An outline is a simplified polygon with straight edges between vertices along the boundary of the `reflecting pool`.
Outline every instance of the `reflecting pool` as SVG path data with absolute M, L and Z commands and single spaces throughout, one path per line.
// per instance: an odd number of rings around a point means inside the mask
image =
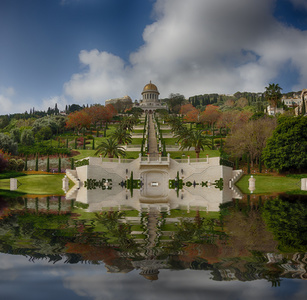
M 220 205 L 219 211 L 212 212 L 198 207 L 180 207 L 167 209 L 154 203 L 138 210 L 133 207 L 100 205 L 98 212 L 93 210 L 91 204 L 56 196 L 5 198 L 0 199 L 0 256 L 1 282 L 0 293 L 1 299 L 185 299 L 305 299 L 307 293 L 306 250 L 306 225 L 307 197 L 280 195 L 275 197 L 267 196 L 245 195 L 240 201 L 233 199 Z M 149 178 L 151 182 L 158 182 L 159 177 Z

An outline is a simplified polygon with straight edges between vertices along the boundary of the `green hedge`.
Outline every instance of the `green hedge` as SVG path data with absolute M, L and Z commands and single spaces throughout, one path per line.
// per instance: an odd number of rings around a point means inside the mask
M 61 154 L 68 155 L 70 154 L 70 150 L 66 148 L 57 148 L 49 146 L 39 145 L 34 145 L 30 147 L 28 146 L 20 145 L 18 149 L 19 155 L 34 155 L 38 153 L 40 155 L 52 155 Z

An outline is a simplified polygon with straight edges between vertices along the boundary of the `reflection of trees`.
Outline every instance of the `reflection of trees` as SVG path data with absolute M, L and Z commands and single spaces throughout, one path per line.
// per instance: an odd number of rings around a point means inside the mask
M 102 224 L 107 229 L 101 233 L 106 242 L 110 244 L 116 244 L 120 246 L 122 250 L 131 253 L 136 253 L 138 250 L 138 246 L 132 237 L 131 232 L 131 225 L 124 223 L 119 223 L 120 219 L 121 221 L 125 215 L 125 212 L 111 211 L 107 212 L 95 213 L 96 222 Z
M 191 243 L 210 244 L 214 244 L 218 240 L 227 240 L 227 235 L 221 229 L 221 225 L 220 220 L 216 219 L 212 219 L 200 217 L 198 213 L 194 220 L 184 219 L 181 220 L 177 227 L 177 231 L 175 231 L 173 236 L 173 240 L 169 248 L 170 253 L 174 254 L 180 252 L 186 242 Z
M 269 200 L 264 205 L 262 215 L 267 225 L 274 235 L 275 239 L 279 242 L 279 249 L 286 252 L 307 252 L 307 233 L 306 229 L 307 207 L 306 199 L 298 199 L 294 201 L 284 196 Z
M 248 281 L 263 278 L 271 282 L 273 286 L 280 286 L 280 276 L 298 278 L 303 271 L 299 268 L 306 266 L 302 256 L 292 257 L 291 253 L 284 259 L 276 250 L 277 242 L 273 240 L 273 234 L 267 230 L 267 224 L 277 237 L 283 251 L 288 250 L 296 251 L 303 248 L 304 234 L 305 203 L 301 200 L 293 201 L 283 198 L 277 198 L 266 202 L 262 210 L 253 204 L 248 205 L 239 203 L 234 207 L 225 204 L 221 212 L 221 220 L 204 218 L 197 214 L 194 219 L 182 219 L 173 231 L 171 240 L 162 232 L 171 225 L 165 224 L 163 215 L 159 216 L 156 223 L 157 237 L 150 249 L 136 241 L 131 232 L 131 225 L 126 223 L 124 212 L 111 211 L 98 214 L 93 217 L 77 219 L 76 215 L 66 214 L 50 214 L 30 210 L 18 212 L 11 210 L 10 215 L 0 220 L 0 252 L 27 256 L 30 260 L 47 259 L 51 262 L 63 261 L 67 263 L 77 263 L 83 261 L 100 264 L 102 260 L 112 270 L 132 270 L 135 266 L 130 261 L 143 261 L 147 253 L 151 254 L 148 260 L 152 261 L 153 255 L 156 260 L 163 259 L 170 269 L 181 269 L 210 270 L 214 280 L 233 280 Z M 143 224 L 148 230 L 148 216 L 143 215 Z M 265 216 L 266 224 L 262 218 L 261 213 Z

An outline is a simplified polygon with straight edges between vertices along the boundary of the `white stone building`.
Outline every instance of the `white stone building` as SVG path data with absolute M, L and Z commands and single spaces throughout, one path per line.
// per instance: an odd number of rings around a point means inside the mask
M 162 104 L 159 98 L 159 92 L 157 86 L 150 81 L 150 83 L 146 84 L 143 89 L 142 93 L 142 98 L 139 103 L 139 105 L 134 105 L 141 108 L 142 108 L 144 112 L 149 113 L 153 112 L 158 109 L 167 109 L 167 105 Z

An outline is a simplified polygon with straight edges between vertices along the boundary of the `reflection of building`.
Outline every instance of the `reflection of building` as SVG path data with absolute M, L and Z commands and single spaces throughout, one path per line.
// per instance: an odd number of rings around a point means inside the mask
M 145 85 L 142 92 L 142 100 L 140 100 L 139 107 L 143 109 L 144 112 L 152 112 L 158 109 L 167 109 L 167 106 L 162 104 L 159 98 L 159 94 L 160 94 L 156 86 L 150 81 L 150 83 Z
M 67 176 L 77 184 L 66 194 L 66 198 L 89 204 L 89 211 L 95 211 L 112 207 L 120 210 L 129 209 L 135 209 L 141 212 L 148 212 L 152 206 L 159 211 L 168 212 L 173 209 L 219 211 L 219 205 L 230 201 L 234 198 L 242 198 L 234 184 L 239 179 L 240 171 L 233 171 L 231 167 L 221 165 L 219 157 L 213 158 L 191 159 L 174 160 L 167 157 L 160 156 L 156 158 L 142 157 L 134 160 L 120 159 L 103 159 L 96 157 L 89 157 L 89 165 L 78 167 L 74 170 L 67 170 Z M 100 185 L 94 188 L 87 187 L 85 182 L 95 180 L 97 184 L 106 179 L 112 182 L 112 189 L 107 189 Z M 133 175 L 134 188 L 130 189 L 127 184 Z

